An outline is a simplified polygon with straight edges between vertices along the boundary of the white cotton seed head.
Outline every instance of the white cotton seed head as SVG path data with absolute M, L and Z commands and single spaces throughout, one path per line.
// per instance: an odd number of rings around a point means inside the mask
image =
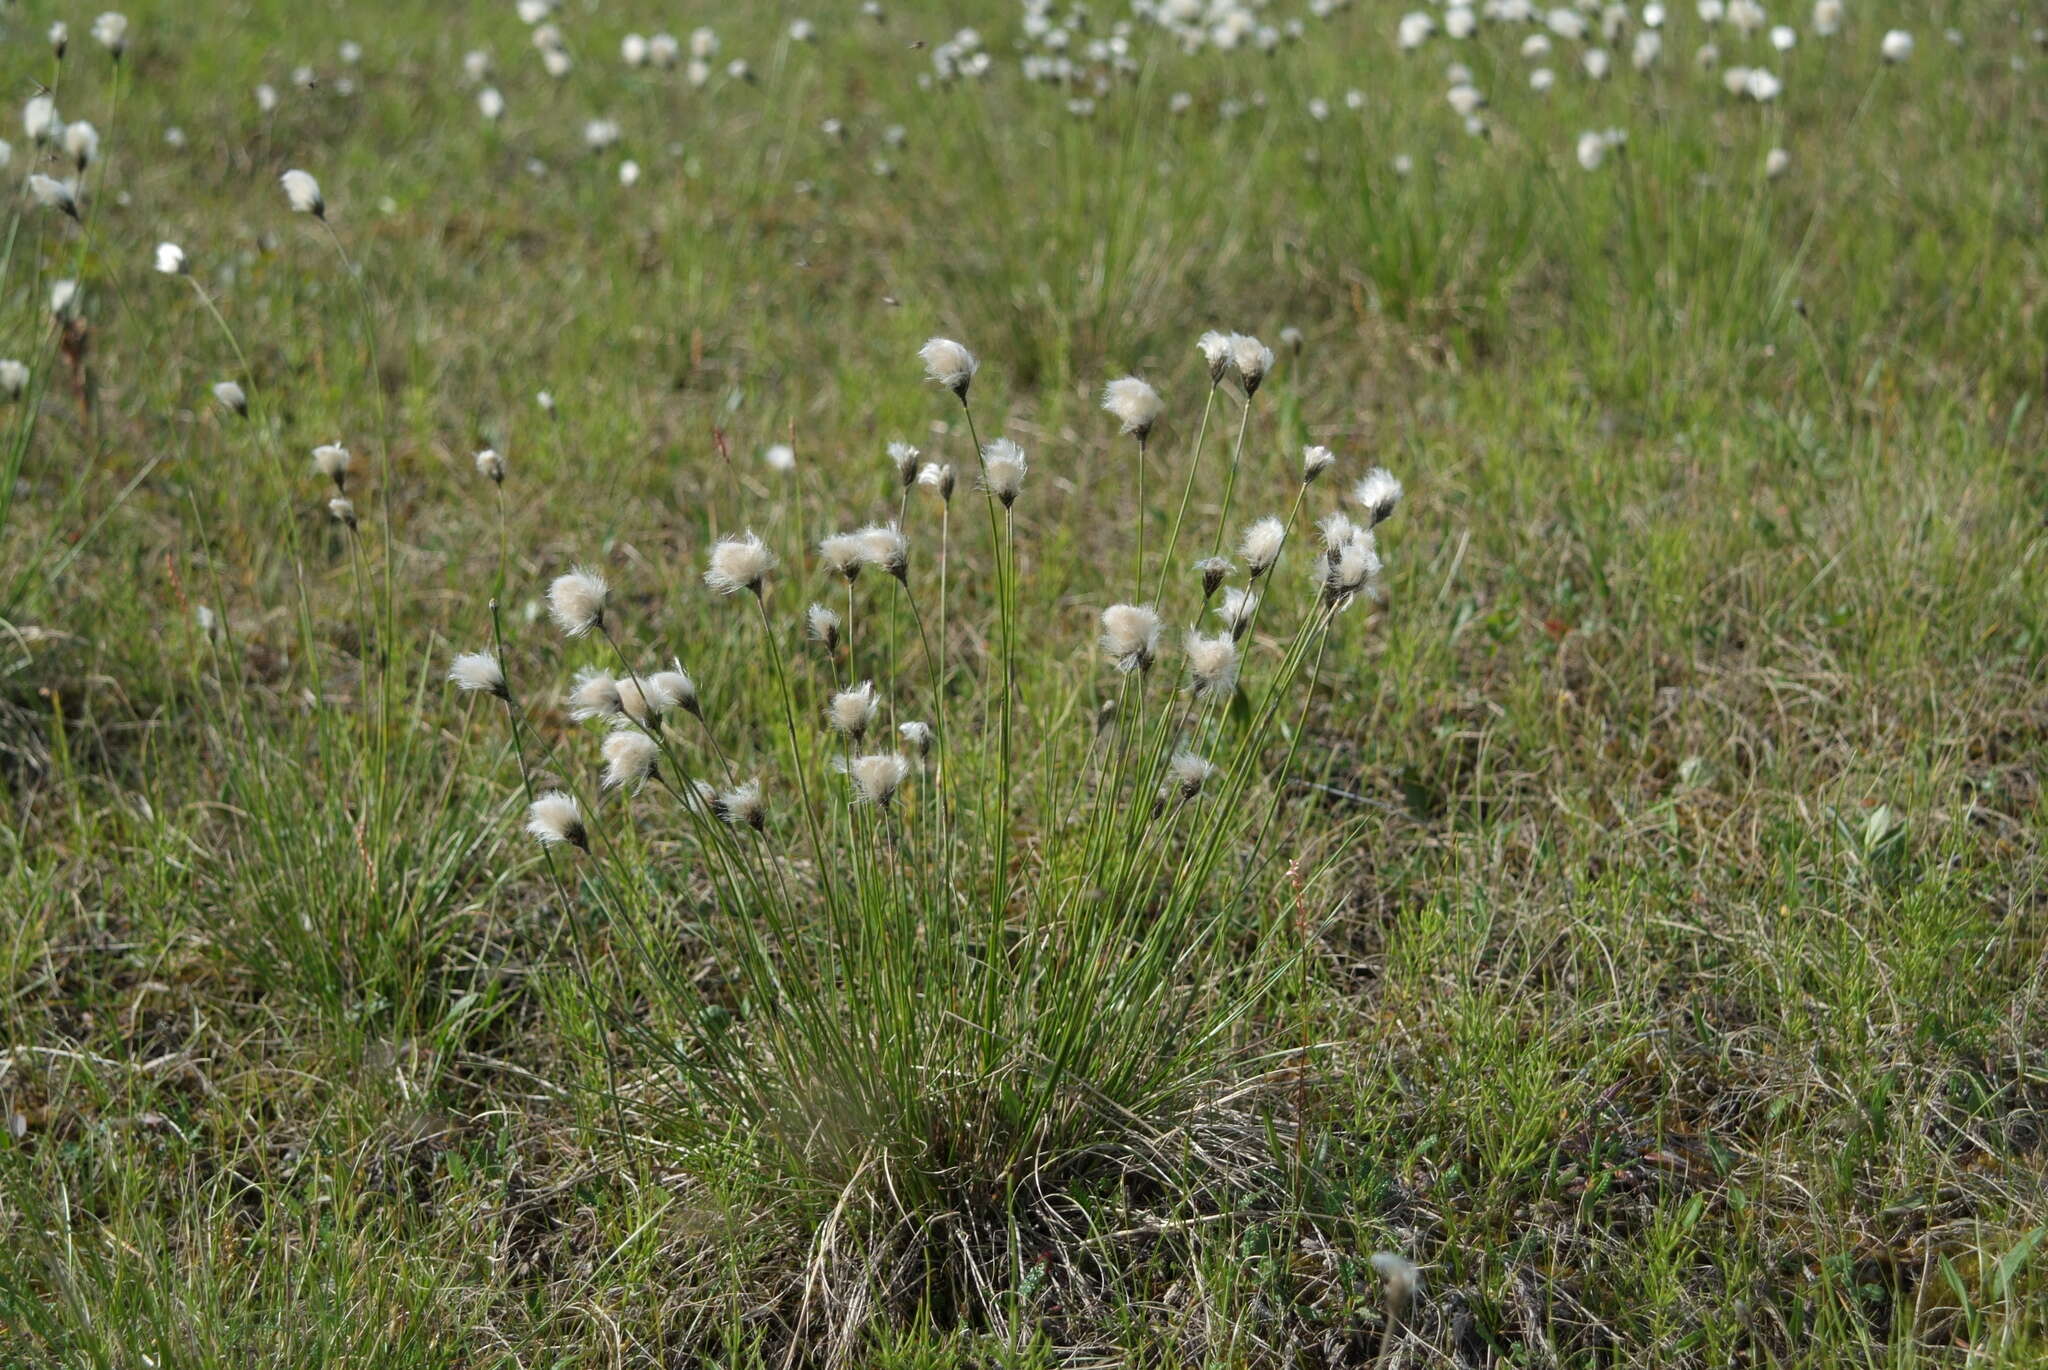
M 530 806 L 526 831 L 544 846 L 566 844 L 588 850 L 587 834 L 576 799 L 562 791 L 551 791 L 535 799 Z
M 1212 383 L 1219 383 L 1229 368 L 1232 352 L 1230 335 L 1212 330 L 1202 334 L 1198 339 L 1197 346 L 1206 363 Z
M 973 353 L 961 343 L 945 338 L 934 337 L 926 342 L 919 351 L 928 379 L 949 389 L 964 402 L 979 364 Z
M 477 93 L 476 102 L 479 113 L 487 122 L 496 122 L 504 116 L 506 104 L 503 94 L 494 87 L 485 87 Z
M 61 134 L 64 124 L 53 97 L 47 94 L 38 94 L 30 98 L 24 105 L 22 118 L 24 134 L 32 142 L 38 145 L 46 144 Z
M 1774 180 L 1780 178 L 1789 170 L 1791 162 L 1789 153 L 1783 147 L 1773 147 L 1767 152 L 1764 164 L 1764 171 L 1767 178 Z
M 859 533 L 849 532 L 829 535 L 820 541 L 818 551 L 828 570 L 850 583 L 856 580 L 865 561 L 863 541 Z
M 99 42 L 118 60 L 124 53 L 128 42 L 129 22 L 125 15 L 110 11 L 100 14 L 94 21 L 91 32 L 95 40 Z
M 1102 613 L 1100 644 L 1118 671 L 1125 674 L 1148 671 L 1156 659 L 1163 623 L 1153 606 L 1121 603 L 1107 607 Z
M 189 261 L 183 249 L 176 244 L 167 241 L 157 244 L 154 255 L 154 267 L 159 273 L 169 275 L 181 275 L 189 273 Z
M 793 448 L 786 444 L 774 444 L 765 449 L 762 454 L 762 461 L 773 471 L 785 475 L 795 471 L 797 464 L 796 454 Z
M 1163 409 L 1161 398 L 1153 387 L 1135 376 L 1128 376 L 1108 382 L 1102 397 L 1102 407 L 1119 421 L 1123 433 L 1137 437 L 1141 443 L 1148 437 Z
M 1216 616 L 1225 623 L 1233 640 L 1241 640 L 1253 622 L 1259 602 L 1257 591 L 1239 587 L 1231 587 L 1225 591 L 1221 602 L 1215 610 Z
M 1302 455 L 1302 484 L 1312 483 L 1335 463 L 1335 456 L 1327 447 L 1318 445 L 1305 446 Z
M 854 757 L 843 766 L 852 783 L 855 802 L 886 809 L 891 805 L 913 769 L 908 760 L 897 753 L 874 753 Z
M 352 531 L 358 527 L 358 517 L 353 501 L 344 496 L 337 495 L 328 500 L 328 509 L 331 517 Z
M 1206 759 L 1190 751 L 1183 750 L 1174 754 L 1168 764 L 1167 776 L 1159 791 L 1159 797 L 1162 802 L 1176 800 L 1184 803 L 1197 797 L 1205 786 L 1217 772 L 1218 768 Z
M 547 594 L 548 611 L 557 628 L 569 637 L 578 637 L 603 626 L 609 587 L 604 577 L 595 568 L 577 567 L 555 579 L 550 585 Z
M 509 699 L 509 691 L 503 671 L 496 657 L 489 652 L 463 653 L 453 658 L 447 679 L 465 692 L 486 693 L 502 700 Z
M 930 725 L 921 721 L 906 721 L 898 725 L 899 735 L 917 758 L 921 760 L 928 756 L 934 739 L 934 732 Z
M 1887 32 L 1881 42 L 1881 54 L 1887 63 L 1902 63 L 1912 56 L 1915 44 L 1911 34 L 1903 30 L 1894 29 Z
M 1255 393 L 1263 379 L 1274 363 L 1275 357 L 1271 349 L 1251 335 L 1233 334 L 1230 339 L 1231 362 L 1238 375 L 1248 397 Z
M 1402 483 L 1383 467 L 1375 466 L 1354 486 L 1353 499 L 1371 514 L 1367 525 L 1375 527 L 1395 511 L 1403 495 Z
M 997 438 L 983 449 L 983 487 L 1007 508 L 1012 507 L 1019 494 L 1028 469 L 1028 462 L 1024 450 L 1015 442 L 1005 438 Z
M 650 704 L 659 715 L 667 715 L 679 710 L 701 718 L 702 706 L 696 684 L 691 676 L 681 668 L 679 661 L 672 660 L 671 667 L 649 674 L 642 682 L 645 694 Z
M 69 39 L 68 25 L 61 21 L 56 21 L 51 24 L 47 32 L 48 41 L 56 58 L 60 60 L 65 56 Z
M 823 645 L 828 653 L 836 651 L 841 627 L 841 619 L 837 613 L 821 604 L 813 603 L 806 612 L 806 623 L 809 636 Z
M 1341 511 L 1333 511 L 1318 522 L 1317 526 L 1322 536 L 1326 553 L 1334 554 L 1356 537 L 1361 530 L 1349 516 Z
M 1197 561 L 1194 568 L 1200 577 L 1205 604 L 1234 569 L 1232 564 L 1226 557 L 1212 556 Z
M 27 188 L 32 199 L 43 207 L 56 209 L 74 219 L 78 218 L 78 207 L 75 192 L 70 184 L 36 172 L 27 179 Z
M 1235 691 L 1239 669 L 1238 655 L 1233 634 L 1210 637 L 1191 631 L 1185 637 L 1184 648 L 1188 663 L 1190 692 L 1199 700 L 1226 698 Z
M 663 700 L 653 694 L 645 677 L 630 675 L 616 679 L 620 711 L 628 719 L 644 728 L 652 729 L 659 726 L 664 713 Z
M 597 719 L 616 719 L 624 713 L 624 700 L 620 682 L 608 672 L 597 668 L 585 668 L 577 673 L 566 701 L 570 718 L 577 723 Z
M 954 471 L 951 464 L 927 463 L 919 471 L 917 477 L 918 483 L 934 490 L 944 502 L 949 503 L 955 487 Z
M 833 695 L 826 710 L 827 722 L 831 728 L 857 742 L 863 738 L 871 725 L 879 707 L 878 695 L 871 681 L 864 681 L 857 685 L 840 691 Z
M 67 125 L 63 131 L 62 145 L 65 152 L 72 160 L 77 170 L 82 172 L 97 159 L 100 141 L 96 128 L 89 122 L 79 121 Z
M 871 525 L 858 532 L 862 559 L 907 585 L 907 571 L 909 554 L 909 541 L 896 524 Z
M 324 218 L 326 205 L 319 184 L 311 174 L 299 169 L 289 169 L 282 174 L 280 181 L 292 211 L 310 214 L 318 218 Z
M 730 595 L 745 590 L 759 593 L 763 580 L 777 565 L 777 557 L 755 533 L 748 532 L 723 538 L 714 546 L 704 578 L 708 587 L 720 594 Z
M 1343 545 L 1327 551 L 1317 562 L 1317 578 L 1325 605 L 1339 606 L 1347 603 L 1358 594 L 1368 591 L 1382 566 L 1371 533 L 1361 529 Z
M 348 479 L 353 469 L 353 456 L 347 448 L 338 444 L 324 444 L 314 449 L 312 455 L 314 465 L 317 473 L 333 482 L 338 490 L 345 490 Z
M 244 388 L 234 381 L 223 381 L 213 384 L 212 393 L 219 403 L 239 416 L 246 417 L 248 413 L 248 401 Z
M 1370 1259 L 1373 1268 L 1385 1282 L 1390 1304 L 1403 1307 L 1410 1301 L 1420 1286 L 1420 1272 L 1414 1264 L 1396 1253 L 1382 1251 L 1373 1254 Z
M 59 279 L 51 285 L 49 296 L 50 313 L 58 319 L 76 318 L 82 309 L 82 292 L 80 284 L 76 279 Z
M 919 466 L 920 450 L 909 443 L 900 440 L 890 442 L 887 447 L 887 455 L 896 473 L 899 486 L 906 489 L 917 482 L 920 476 Z
M 493 449 L 486 448 L 474 454 L 474 465 L 478 473 L 495 484 L 502 485 L 506 472 L 506 463 L 502 455 Z
M 744 827 L 759 832 L 765 828 L 765 808 L 760 781 L 752 780 L 717 793 L 712 809 L 721 819 L 735 827 Z
M 1285 527 L 1277 517 L 1268 516 L 1253 523 L 1243 534 L 1238 553 L 1245 563 L 1251 578 L 1255 580 L 1271 568 L 1280 553 L 1285 537 Z
M 601 785 L 607 789 L 624 789 L 637 792 L 652 774 L 659 756 L 659 746 L 651 736 L 636 729 L 620 729 L 607 736 L 601 749 L 606 765 Z
M 29 367 L 17 359 L 9 358 L 0 361 L 0 396 L 4 396 L 9 402 L 18 401 L 25 392 L 32 375 Z

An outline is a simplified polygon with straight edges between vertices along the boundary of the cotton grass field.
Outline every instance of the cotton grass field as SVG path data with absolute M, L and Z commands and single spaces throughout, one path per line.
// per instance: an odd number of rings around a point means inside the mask
M 2048 11 L 1986 2 L 1399 7 L 1339 0 L 634 3 L 630 0 L 151 0 L 115 17 L 19 1 L 0 9 L 11 200 L 0 258 L 0 833 L 0 1365 L 110 1367 L 2033 1366 L 2048 1354 L 2048 970 L 2043 392 L 2048 383 Z

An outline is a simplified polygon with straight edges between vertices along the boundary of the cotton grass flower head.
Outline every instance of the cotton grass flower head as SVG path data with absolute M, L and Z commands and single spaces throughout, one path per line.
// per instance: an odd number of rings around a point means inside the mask
M 506 474 L 506 463 L 502 455 L 493 449 L 486 448 L 475 453 L 473 460 L 476 471 L 495 485 L 502 485 Z
M 1217 588 L 1234 568 L 1228 559 L 1220 556 L 1204 557 L 1195 563 L 1194 568 L 1201 580 L 1204 602 L 1214 595 Z
M 1382 567 L 1371 532 L 1354 526 L 1349 537 L 1341 543 L 1331 543 L 1317 560 L 1315 579 L 1322 593 L 1322 601 L 1326 607 L 1342 607 L 1362 592 L 1367 592 Z
M 1023 482 L 1028 472 L 1028 462 L 1024 450 L 1015 442 L 1006 438 L 999 438 L 990 442 L 983 450 L 983 488 L 997 499 L 1006 509 L 1011 508 L 1021 492 Z
M 1369 1260 L 1373 1268 L 1385 1282 L 1390 1309 L 1397 1311 L 1404 1309 L 1420 1287 L 1420 1272 L 1414 1264 L 1396 1253 L 1381 1251 L 1373 1254 Z
M 44 145 L 60 137 L 65 126 L 52 95 L 38 94 L 26 101 L 23 108 L 22 124 L 25 136 L 36 145 Z
M 797 464 L 794 448 L 786 444 L 772 444 L 762 452 L 763 463 L 776 473 L 786 475 L 795 471 Z
M 495 87 L 486 87 L 479 91 L 476 100 L 479 112 L 486 121 L 495 122 L 504 116 L 506 105 L 504 97 Z
M 61 61 L 65 55 L 68 47 L 69 37 L 68 25 L 61 21 L 56 21 L 51 24 L 47 32 L 47 39 L 56 58 Z
M 93 38 L 106 48 L 117 61 L 123 56 L 128 42 L 129 20 L 119 12 L 108 11 L 101 14 L 94 20 L 91 31 Z
M 1273 351 L 1255 337 L 1243 334 L 1232 334 L 1230 340 L 1231 362 L 1239 377 L 1248 398 L 1255 393 L 1276 360 Z
M 578 637 L 603 626 L 609 586 L 603 575 L 594 568 L 576 567 L 552 580 L 547 592 L 548 611 L 557 628 L 567 636 Z
M 951 464 L 927 463 L 920 470 L 917 477 L 918 483 L 935 491 L 943 502 L 949 503 L 955 487 L 954 471 Z
M 627 719 L 649 730 L 658 728 L 666 715 L 673 711 L 674 703 L 666 691 L 657 689 L 652 682 L 652 678 L 630 675 L 616 679 L 620 711 Z
M 979 365 L 978 360 L 970 350 L 958 341 L 934 336 L 921 347 L 918 354 L 925 367 L 927 379 L 950 390 L 964 403 Z
M 1306 485 L 1312 483 L 1335 463 L 1335 456 L 1326 446 L 1312 445 L 1304 447 L 1302 454 L 1302 483 Z
M 884 809 L 889 809 L 912 770 L 911 763 L 901 755 L 894 752 L 863 754 L 841 764 L 852 784 L 854 803 Z
M 1812 13 L 1812 26 L 1816 34 L 1825 37 L 1834 36 L 1840 29 L 1844 15 L 1843 0 L 1816 0 Z
M 1353 499 L 1370 513 L 1369 527 L 1376 527 L 1395 511 L 1403 495 L 1403 484 L 1383 467 L 1375 466 L 1359 481 L 1352 491 Z
M 1102 611 L 1100 645 L 1119 673 L 1147 672 L 1155 662 L 1162 629 L 1160 616 L 1152 606 L 1118 603 Z
M 453 660 L 446 678 L 464 692 L 488 694 L 501 700 L 509 700 L 509 689 L 500 663 L 493 654 L 486 652 L 458 654 Z
M 841 690 L 833 695 L 826 709 L 827 722 L 831 728 L 857 743 L 863 739 L 873 721 L 879 707 L 878 695 L 871 681 L 864 681 L 857 685 Z
M 901 583 L 907 584 L 907 571 L 909 555 L 909 541 L 896 524 L 871 525 L 860 530 L 857 535 L 861 544 L 861 555 L 864 561 L 882 570 Z
M 27 189 L 32 199 L 43 207 L 56 209 L 75 220 L 79 217 L 78 205 L 75 191 L 69 183 L 36 172 L 27 178 Z
M 1202 334 L 1197 341 L 1197 347 L 1207 365 L 1212 385 L 1219 384 L 1228 370 L 1231 360 L 1231 335 L 1212 330 Z
M 1152 386 L 1136 376 L 1128 376 L 1108 382 L 1102 396 L 1102 407 L 1119 421 L 1123 434 L 1134 436 L 1142 443 L 1147 439 L 1163 409 L 1161 398 Z
M 62 137 L 62 147 L 78 171 L 83 172 L 97 159 L 100 145 L 99 135 L 94 125 L 85 121 L 78 121 L 66 125 Z
M 750 530 L 745 533 L 724 537 L 714 546 L 704 578 L 706 585 L 719 594 L 730 595 L 746 590 L 759 594 L 763 580 L 777 565 L 777 557 L 756 534 Z
M 1239 661 L 1234 633 L 1209 637 L 1190 630 L 1184 639 L 1184 651 L 1187 659 L 1190 691 L 1197 700 L 1226 698 L 1235 691 L 1239 670 Z
M 1239 545 L 1239 555 L 1246 565 L 1249 577 L 1255 581 L 1268 570 L 1277 559 L 1285 539 L 1285 527 L 1277 517 L 1267 516 L 1256 521 L 1245 530 Z
M 154 254 L 154 269 L 159 273 L 173 276 L 188 274 L 190 269 L 189 259 L 183 249 L 176 244 L 167 241 L 157 244 Z
M 30 368 L 17 359 L 9 358 L 0 361 L 0 394 L 10 402 L 18 401 L 24 393 L 31 378 Z
M 545 847 L 565 844 L 588 851 L 588 836 L 576 799 L 567 793 L 558 790 L 541 794 L 529 807 L 526 831 Z
M 845 532 L 828 535 L 819 542 L 818 552 L 828 570 L 850 584 L 856 581 L 867 560 L 863 538 L 859 532 Z
M 1241 640 L 1250 627 L 1256 615 L 1259 603 L 1259 594 L 1254 590 L 1238 587 L 1231 587 L 1224 592 L 1223 600 L 1214 611 L 1216 615 L 1228 627 L 1232 641 Z
M 212 394 L 219 403 L 241 417 L 248 417 L 248 399 L 242 386 L 230 379 L 215 383 L 212 387 Z
M 820 642 L 828 653 L 836 652 L 842 622 L 838 614 L 822 604 L 812 603 L 806 611 L 806 624 L 808 635 L 814 640 Z
M 898 734 L 919 760 L 923 760 L 929 755 L 934 739 L 934 731 L 928 723 L 913 720 L 904 722 L 898 725 Z
M 760 781 L 750 780 L 717 793 L 712 807 L 715 814 L 732 826 L 748 828 L 758 833 L 765 829 L 765 808 Z
M 1893 29 L 1884 34 L 1880 47 L 1881 55 L 1886 62 L 1895 64 L 1904 62 L 1912 56 L 1916 42 L 1911 34 L 1903 30 Z
M 638 792 L 653 773 L 659 756 L 659 745 L 646 733 L 631 729 L 621 729 L 608 735 L 601 746 L 601 754 L 607 764 L 601 782 L 604 789 Z
M 297 169 L 289 169 L 281 175 L 280 180 L 290 208 L 293 212 L 310 214 L 324 220 L 326 205 L 318 182 L 310 173 Z
M 1191 751 L 1183 749 L 1174 754 L 1168 764 L 1166 778 L 1159 790 L 1159 798 L 1162 803 L 1173 801 L 1184 803 L 1194 800 L 1219 770 L 1213 763 Z
M 324 444 L 313 449 L 312 458 L 315 469 L 318 474 L 332 481 L 338 491 L 345 491 L 354 463 L 352 454 L 347 448 L 339 444 Z
M 570 719 L 575 722 L 619 718 L 626 711 L 620 682 L 609 671 L 588 666 L 577 673 L 565 700 Z
M 642 681 L 644 694 L 652 707 L 663 717 L 680 710 L 702 719 L 702 704 L 695 681 L 680 665 L 679 661 L 673 660 L 670 667 L 650 674 Z
M 51 314 L 59 320 L 77 319 L 82 309 L 83 295 L 80 283 L 75 279 L 66 278 L 55 281 L 49 290 L 49 306 Z
M 1773 147 L 1767 152 L 1764 162 L 1764 172 L 1767 179 L 1774 180 L 1779 179 L 1789 170 L 1791 162 L 1790 154 L 1783 147 Z
M 898 440 L 889 442 L 886 449 L 888 458 L 894 468 L 900 487 L 906 489 L 918 482 L 920 450 L 908 442 Z
M 359 525 L 357 512 L 353 501 L 344 496 L 337 495 L 329 499 L 327 507 L 332 518 L 353 532 Z

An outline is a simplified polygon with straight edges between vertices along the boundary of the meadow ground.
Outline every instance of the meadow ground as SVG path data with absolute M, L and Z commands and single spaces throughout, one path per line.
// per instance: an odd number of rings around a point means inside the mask
M 1199 49 L 1107 0 L 1087 19 L 1005 3 L 653 4 L 138 0 L 117 62 L 86 11 L 0 8 L 5 90 L 61 109 L 45 140 L 10 129 L 9 176 L 53 178 L 6 213 L 0 354 L 23 361 L 0 473 L 0 1365 L 152 1366 L 2035 1365 L 2048 1358 L 2044 585 L 2048 14 L 2002 3 L 1850 1 L 1837 30 L 1802 5 L 1790 48 L 1680 2 L 1659 18 L 1430 9 L 1431 34 L 1386 4 L 1214 6 Z M 1287 521 L 1265 608 L 1230 642 L 1191 567 L 1214 547 L 1246 589 L 1240 533 L 1268 514 Z M 549 585 L 577 564 L 611 581 L 600 630 L 566 637 L 549 618 Z M 715 540 L 753 528 L 781 565 L 728 598 L 703 583 Z M 1207 329 L 1258 334 L 1278 355 L 1255 391 L 1196 351 Z M 1098 401 L 1133 372 L 1164 399 L 1143 453 Z M 977 489 L 977 438 L 1029 454 L 1013 508 Z M 980 355 L 966 409 L 918 360 L 935 334 Z M 833 576 L 825 535 L 893 519 L 910 546 L 900 581 L 880 533 Z M 532 791 L 571 792 L 582 848 L 526 835 Z M 673 658 L 695 678 L 700 713 L 630 707 Z M 899 485 L 892 440 L 955 469 L 956 492 Z M 1379 528 L 1348 491 L 1378 465 L 1407 491 Z M 319 178 L 324 219 L 287 203 L 287 167 Z M 350 447 L 345 509 L 311 454 Z M 840 616 L 830 652 L 801 626 L 813 600 Z

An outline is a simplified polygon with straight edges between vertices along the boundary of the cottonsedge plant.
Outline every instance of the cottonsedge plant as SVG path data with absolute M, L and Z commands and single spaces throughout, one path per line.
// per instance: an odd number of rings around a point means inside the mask
M 870 1266 L 899 1272 L 901 1293 L 943 1282 L 951 1300 L 988 1290 L 1029 1240 L 1074 1233 L 1071 1194 L 1130 1173 L 1189 1163 L 1181 1135 L 1207 1156 L 1259 1153 L 1265 1128 L 1241 1108 L 1217 1108 L 1261 1011 L 1305 950 L 1275 935 L 1242 874 L 1281 795 L 1324 652 L 1347 606 L 1377 594 L 1376 525 L 1392 510 L 1399 486 L 1377 470 L 1355 491 L 1367 522 L 1333 509 L 1296 575 L 1280 578 L 1295 512 L 1338 458 L 1320 447 L 1304 455 L 1288 518 L 1262 517 L 1237 542 L 1239 564 L 1214 556 L 1195 567 L 1201 603 L 1176 630 L 1154 602 L 1104 603 L 1095 630 L 1101 663 L 1065 677 L 1045 700 L 1016 699 L 1016 644 L 1070 658 L 1077 644 L 1051 623 L 1022 621 L 1016 589 L 1017 516 L 1030 513 L 1030 457 L 1008 437 L 981 442 L 967 414 L 990 525 L 985 547 L 950 547 L 951 469 L 892 452 L 898 520 L 830 535 L 788 562 L 755 532 L 725 536 L 704 551 L 702 585 L 754 622 L 762 671 L 702 692 L 664 643 L 668 669 L 636 666 L 664 625 L 629 620 L 601 572 L 578 566 L 547 586 L 547 613 L 573 666 L 561 711 L 595 736 L 561 751 L 562 787 L 529 795 L 527 830 L 548 858 L 590 863 L 575 923 L 630 942 L 637 989 L 604 1005 L 639 1055 L 623 1101 L 637 1129 L 676 1129 L 686 1157 L 735 1146 L 784 1177 L 815 1225 L 818 1269 L 836 1261 L 832 1213 L 860 1213 L 864 1245 L 912 1256 Z M 955 680 L 924 622 L 951 559 L 974 586 L 964 611 L 994 620 L 967 700 L 989 726 L 948 732 L 945 709 Z M 540 730 L 508 693 L 497 657 L 471 652 L 448 667 L 457 689 L 504 702 L 522 760 Z M 876 651 L 857 630 L 886 594 L 920 625 L 915 654 Z M 964 346 L 937 339 L 922 351 L 928 374 L 965 408 L 979 364 Z M 1116 382 L 1108 408 L 1142 444 L 1163 406 L 1157 393 Z M 936 557 L 901 522 L 914 484 L 940 495 Z M 1102 732 L 1076 725 L 1068 703 L 1096 684 L 1116 694 Z M 1229 352 L 1250 402 L 1271 354 L 1242 339 Z M 1285 601 L 1290 632 L 1268 644 L 1250 631 L 1263 601 Z M 1034 765 L 1015 771 L 1011 709 L 1029 720 Z M 689 880 L 654 879 L 654 842 L 686 864 Z

